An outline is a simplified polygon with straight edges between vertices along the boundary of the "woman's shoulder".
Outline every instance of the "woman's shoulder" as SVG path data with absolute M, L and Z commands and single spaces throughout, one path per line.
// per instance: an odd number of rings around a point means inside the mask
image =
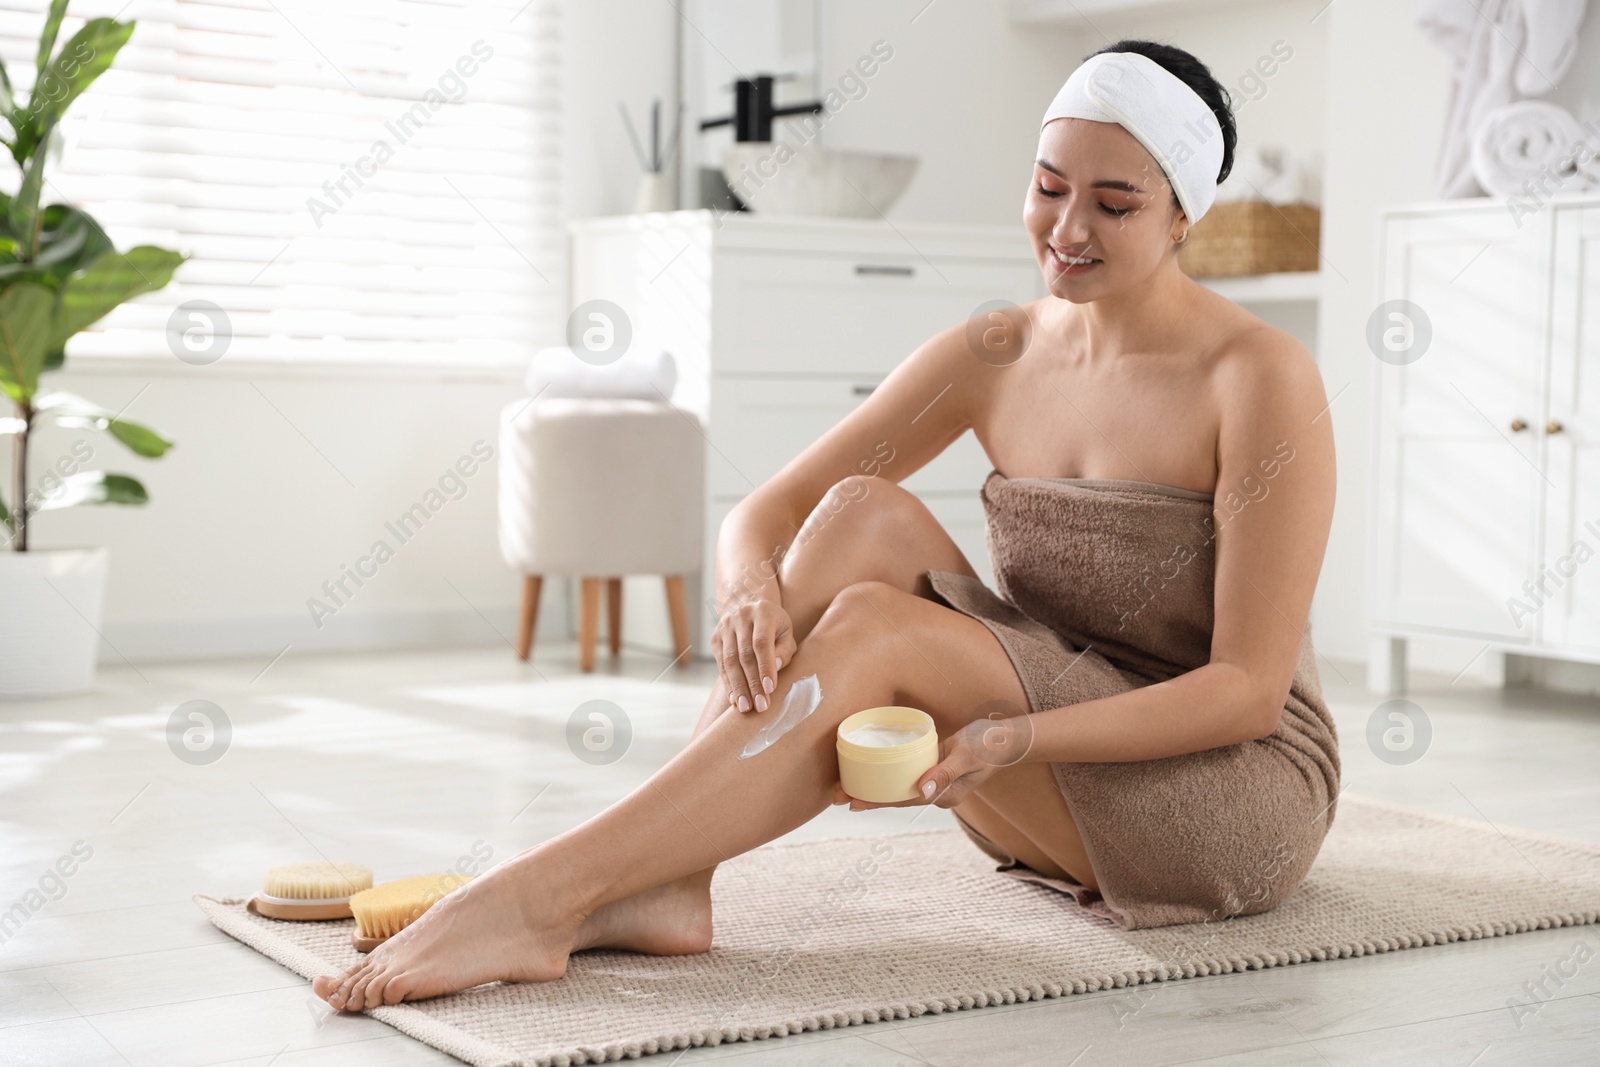
M 1267 401 L 1320 411 L 1326 403 L 1321 371 L 1309 349 L 1292 333 L 1266 322 L 1221 296 L 1216 299 L 1227 307 L 1213 309 L 1213 340 L 1209 356 L 1212 367 L 1211 383 L 1221 408 L 1245 411 Z
M 998 299 L 979 304 L 967 318 L 952 323 L 929 340 L 924 347 L 931 358 L 952 361 L 969 366 L 1006 366 L 1019 360 L 1031 345 L 1039 329 L 1039 308 L 1045 301 L 1036 301 L 1020 304 Z
M 978 306 L 967 318 L 953 322 L 918 346 L 903 362 L 910 374 L 935 378 L 946 383 L 971 414 L 982 408 L 994 384 L 1008 376 L 995 372 L 1016 364 L 1034 343 L 1040 332 L 1039 323 L 1032 305 L 996 300 Z

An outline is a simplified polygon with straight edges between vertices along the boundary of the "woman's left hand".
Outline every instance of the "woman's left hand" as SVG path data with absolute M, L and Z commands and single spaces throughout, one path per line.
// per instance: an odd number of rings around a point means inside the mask
M 941 741 L 939 762 L 917 779 L 919 798 L 900 802 L 876 803 L 853 798 L 845 792 L 841 783 L 835 785 L 835 805 L 848 803 L 852 811 L 933 804 L 945 808 L 956 807 L 996 771 L 1020 761 L 1027 751 L 1031 723 L 1025 716 L 1018 719 L 978 719 Z

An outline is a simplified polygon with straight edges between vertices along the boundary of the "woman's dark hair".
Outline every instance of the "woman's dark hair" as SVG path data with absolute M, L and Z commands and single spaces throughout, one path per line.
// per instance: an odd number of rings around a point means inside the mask
M 1141 39 L 1122 39 L 1090 55 L 1115 52 L 1134 52 L 1151 59 L 1188 85 L 1213 112 L 1223 137 L 1223 156 L 1216 182 L 1220 185 L 1231 174 L 1237 137 L 1230 93 L 1201 61 L 1189 52 L 1173 46 Z

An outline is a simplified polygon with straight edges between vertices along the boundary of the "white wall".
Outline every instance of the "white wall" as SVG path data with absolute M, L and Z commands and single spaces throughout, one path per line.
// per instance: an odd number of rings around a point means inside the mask
M 1323 252 L 1328 266 L 1318 355 L 1329 397 L 1343 390 L 1331 409 L 1339 459 L 1338 502 L 1312 624 L 1318 645 L 1326 654 L 1345 659 L 1364 659 L 1367 579 L 1366 523 L 1369 515 L 1372 355 L 1364 340 L 1365 324 L 1377 302 L 1377 213 L 1382 207 L 1433 198 L 1433 179 L 1448 96 L 1449 57 L 1424 40 L 1413 24 L 1412 7 L 1379 0 L 1339 0 L 1324 17 L 1331 24 L 1325 131 L 1327 139 Z M 1466 656 L 1451 656 L 1450 642 L 1414 644 L 1413 666 L 1456 671 L 1466 664 Z
M 677 105 L 677 42 L 681 26 L 671 4 L 642 4 L 635 0 L 562 0 L 565 19 L 563 55 L 565 207 L 572 218 L 631 211 L 641 173 L 617 109 L 619 101 L 625 104 L 647 146 L 650 100 L 660 97 L 664 126 Z
M 95 450 L 94 465 L 137 475 L 153 497 L 147 508 L 83 508 L 38 517 L 34 545 L 105 544 L 112 550 L 102 662 L 214 654 L 260 654 L 263 668 L 287 644 L 291 655 L 320 648 L 451 642 L 497 642 L 512 635 L 519 583 L 501 561 L 495 535 L 495 463 L 473 475 L 462 498 L 450 501 L 404 546 L 383 525 L 420 500 L 446 469 L 481 439 L 495 448 L 500 407 L 524 394 L 519 374 L 264 369 L 230 364 L 227 358 L 206 368 L 168 360 L 110 367 L 78 364 L 44 382 L 94 399 L 154 427 L 179 443 L 161 461 L 139 461 L 104 436 L 52 430 L 41 434 L 33 457 L 42 469 L 83 437 Z M 620 97 L 639 115 L 655 94 L 672 101 L 676 81 L 673 8 L 618 0 L 568 0 L 566 7 L 563 129 L 566 209 L 572 215 L 619 213 L 631 207 L 639 173 L 615 108 Z M 396 552 L 363 587 L 318 630 L 305 602 L 383 537 Z M 540 637 L 569 636 L 566 582 L 547 583 Z
M 47 378 L 50 387 L 68 389 L 120 410 L 178 442 L 161 460 L 134 459 L 104 435 L 51 428 L 39 434 L 34 459 L 46 466 L 82 437 L 96 450 L 93 466 L 133 474 L 147 485 L 152 503 L 142 508 L 83 508 L 42 514 L 33 525 L 34 545 L 106 544 L 111 553 L 101 662 L 215 654 L 260 653 L 263 664 L 289 644 L 294 652 L 367 645 L 498 641 L 490 622 L 509 636 L 515 583 L 500 560 L 494 532 L 494 463 L 465 479 L 465 496 L 447 502 L 405 544 L 383 525 L 417 503 L 477 440 L 497 449 L 496 412 L 522 391 L 518 382 L 331 371 L 261 371 L 227 365 L 226 357 L 214 366 L 143 364 L 131 369 L 72 370 Z M 313 596 L 335 605 L 320 589 L 324 581 L 336 580 L 381 538 L 395 553 L 363 587 L 346 580 L 345 604 L 318 628 L 306 603 Z
M 1582 121 L 1600 120 L 1600 57 L 1600 12 L 1592 2 L 1587 17 L 1579 33 L 1578 57 L 1564 79 L 1545 99 L 1569 110 Z

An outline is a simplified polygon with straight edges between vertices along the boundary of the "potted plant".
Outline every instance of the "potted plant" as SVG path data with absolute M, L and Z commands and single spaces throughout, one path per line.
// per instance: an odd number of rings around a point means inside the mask
M 63 457 L 30 489 L 29 436 L 42 424 L 105 431 L 139 456 L 160 457 L 172 446 L 168 439 L 84 398 L 58 391 L 39 393 L 40 375 L 62 366 L 65 342 L 127 299 L 166 286 L 183 256 L 148 245 L 119 252 L 91 216 L 66 204 L 41 205 L 46 159 L 59 150 L 59 123 L 66 109 L 110 64 L 135 27 L 106 17 L 89 20 L 58 52 L 54 49 L 68 0 L 51 0 L 39 44 L 35 82 L 24 103 L 14 94 L 8 74 L 0 63 L 0 116 L 10 128 L 0 125 L 0 139 L 19 166 L 20 176 L 14 195 L 0 195 L 0 387 L 15 408 L 14 416 L 0 415 L 0 438 L 11 443 L 10 493 L 0 495 L 0 523 L 8 551 L 0 552 L 0 697 L 27 697 L 85 690 L 92 685 L 106 570 L 104 547 L 39 549 L 30 543 L 35 514 L 82 504 L 143 504 L 148 497 L 141 483 L 126 475 L 77 469 L 71 457 Z

